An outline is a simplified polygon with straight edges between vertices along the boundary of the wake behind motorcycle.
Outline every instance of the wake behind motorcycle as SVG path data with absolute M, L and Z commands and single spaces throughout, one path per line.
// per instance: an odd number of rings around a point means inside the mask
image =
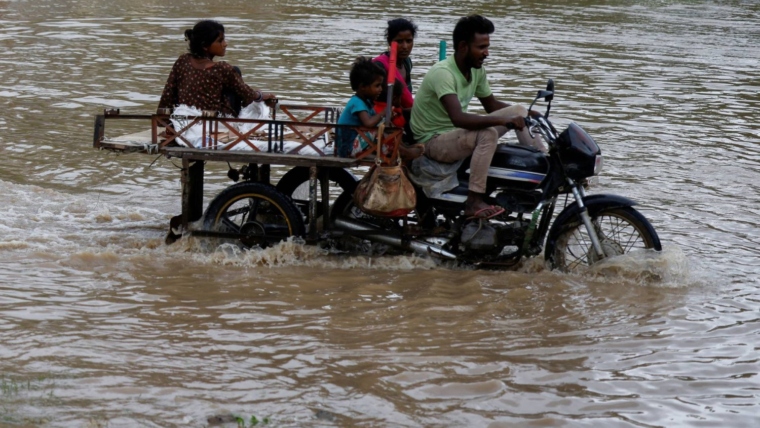
M 533 257 L 543 253 L 549 268 L 567 271 L 575 271 L 609 258 L 638 251 L 661 250 L 659 237 L 649 221 L 633 207 L 637 203 L 622 196 L 607 194 L 586 195 L 589 179 L 600 173 L 603 159 L 599 146 L 581 127 L 573 122 L 560 134 L 549 120 L 554 91 L 554 81 L 550 79 L 545 90 L 538 91 L 529 109 L 542 98 L 547 104 L 545 114 L 524 118 L 532 135 L 539 134 L 550 148 L 547 153 L 531 148 L 500 144 L 489 167 L 487 187 L 487 202 L 506 208 L 504 213 L 488 220 L 467 220 L 463 213 L 468 190 L 469 158 L 458 169 L 459 186 L 434 198 L 427 198 L 419 189 L 417 208 L 410 216 L 401 219 L 383 218 L 366 214 L 353 205 L 352 189 L 348 189 L 339 196 L 331 208 L 330 218 L 335 228 L 345 236 L 334 238 L 339 248 L 361 248 L 377 253 L 392 248 L 426 254 L 483 267 L 508 267 L 527 257 Z M 554 217 L 558 201 L 564 195 L 563 209 Z

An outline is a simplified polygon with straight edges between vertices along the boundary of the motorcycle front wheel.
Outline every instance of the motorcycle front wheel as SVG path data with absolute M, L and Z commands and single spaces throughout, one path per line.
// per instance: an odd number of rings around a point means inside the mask
M 230 186 L 218 194 L 210 203 L 204 215 L 204 230 L 212 232 L 216 232 L 219 237 L 236 240 L 245 247 L 259 246 L 263 248 L 292 236 L 305 236 L 305 227 L 301 213 L 298 209 L 289 199 L 270 185 L 252 182 L 244 182 Z
M 551 268 L 567 272 L 578 271 L 601 261 L 602 259 L 650 249 L 660 251 L 661 247 L 659 238 L 653 227 L 645 217 L 635 209 L 628 207 L 616 207 L 614 208 L 601 208 L 591 214 L 591 219 L 600 241 L 604 256 L 597 253 L 592 243 L 587 230 L 580 218 L 576 216 L 570 221 L 562 225 L 557 225 L 552 229 L 557 231 L 554 236 L 549 236 L 547 240 L 548 244 L 545 250 L 545 257 Z

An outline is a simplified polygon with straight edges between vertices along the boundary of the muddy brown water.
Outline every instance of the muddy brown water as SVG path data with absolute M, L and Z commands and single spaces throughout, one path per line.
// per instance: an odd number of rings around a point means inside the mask
M 758 289 L 760 123 L 760 5 L 747 1 L 570 1 L 559 7 L 552 2 L 316 1 L 161 1 L 0 1 L 0 154 L 0 426 L 237 426 L 236 418 L 266 420 L 269 426 L 457 426 L 754 427 L 760 418 L 760 293 Z M 412 16 L 419 26 L 412 74 L 417 85 L 438 56 L 438 40 L 448 40 L 456 18 L 474 10 L 491 17 L 497 28 L 486 65 L 496 97 L 525 104 L 550 76 L 558 84 L 553 113 L 560 124 L 575 120 L 597 139 L 605 156 L 604 172 L 594 192 L 632 197 L 658 230 L 665 250 L 660 256 L 625 260 L 584 276 L 548 272 L 539 257 L 509 272 L 477 271 L 442 265 L 422 257 L 365 257 L 331 254 L 292 242 L 264 251 L 241 252 L 191 239 L 166 247 L 162 240 L 169 217 L 179 212 L 179 171 L 171 160 L 142 155 L 115 155 L 91 149 L 93 117 L 105 107 L 145 113 L 154 109 L 170 66 L 184 48 L 182 32 L 201 17 L 213 17 L 225 24 L 230 45 L 226 59 L 242 68 L 249 84 L 276 92 L 282 101 L 341 106 L 351 95 L 346 73 L 355 54 L 373 55 L 382 50 L 385 19 Z M 225 164 L 208 167 L 207 200 L 227 185 Z

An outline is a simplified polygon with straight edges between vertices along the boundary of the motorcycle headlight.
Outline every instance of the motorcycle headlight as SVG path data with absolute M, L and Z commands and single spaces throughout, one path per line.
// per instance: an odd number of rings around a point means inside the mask
M 601 171 L 603 166 L 603 156 L 600 154 L 595 156 L 595 162 L 594 169 L 593 173 L 595 176 L 600 174 Z

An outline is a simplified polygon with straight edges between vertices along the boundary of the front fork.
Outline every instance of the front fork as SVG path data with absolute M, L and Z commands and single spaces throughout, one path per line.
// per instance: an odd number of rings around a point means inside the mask
M 585 197 L 585 190 L 577 185 L 572 179 L 568 179 L 568 182 L 571 188 L 573 195 L 580 210 L 579 215 L 587 230 L 589 237 L 596 252 L 601 258 L 606 257 L 601 245 L 600 241 L 587 209 L 583 202 L 583 198 Z

